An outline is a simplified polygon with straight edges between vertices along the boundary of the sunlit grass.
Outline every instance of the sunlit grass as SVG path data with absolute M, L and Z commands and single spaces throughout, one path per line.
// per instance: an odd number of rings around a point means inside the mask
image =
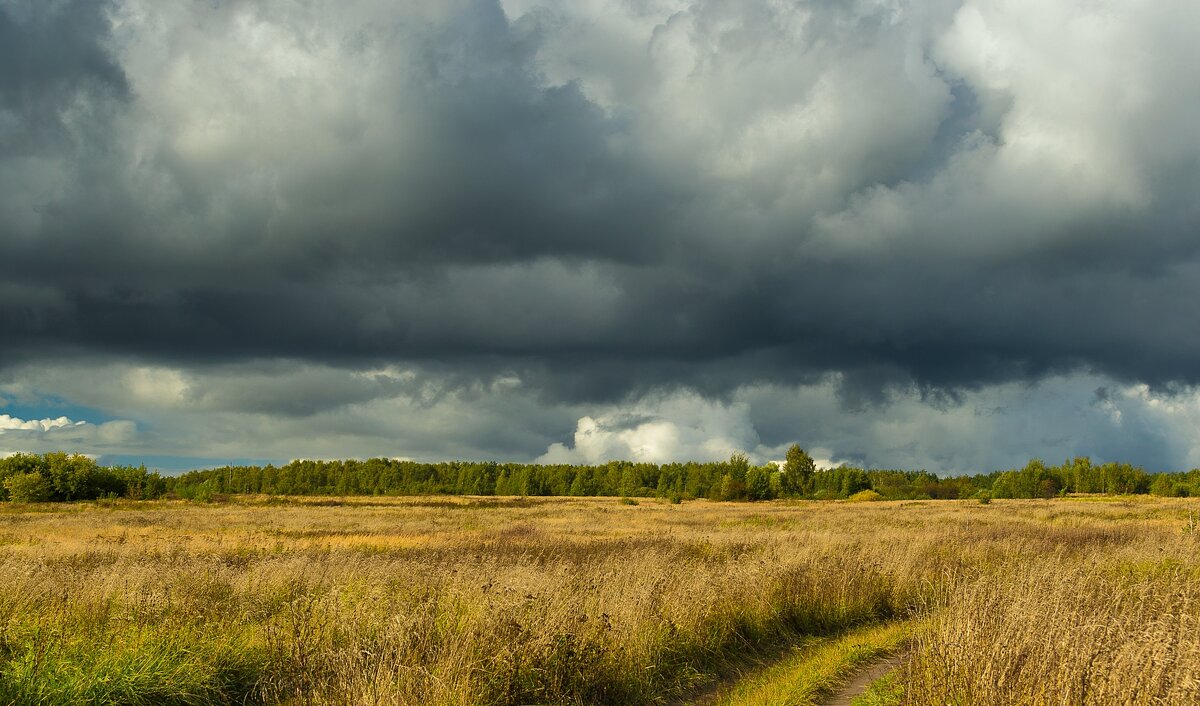
M 1195 703 L 1197 690 L 1200 543 L 1187 524 L 1195 501 L 1169 500 L 1105 503 L 1050 501 L 721 504 L 705 502 L 623 504 L 615 499 L 430 498 L 242 499 L 230 503 L 114 502 L 0 507 L 0 704 L 258 703 L 371 704 L 683 704 L 745 666 L 789 655 L 765 680 L 790 695 L 818 694 L 890 643 L 837 636 L 892 635 L 894 619 L 922 615 L 929 627 L 916 633 L 899 678 L 908 703 L 1121 703 L 1118 693 L 1138 693 L 1162 703 Z M 747 700 L 768 688 L 754 681 L 737 687 Z M 987 702 L 994 681 L 1013 698 Z M 796 645 L 809 645 L 803 671 L 795 660 Z

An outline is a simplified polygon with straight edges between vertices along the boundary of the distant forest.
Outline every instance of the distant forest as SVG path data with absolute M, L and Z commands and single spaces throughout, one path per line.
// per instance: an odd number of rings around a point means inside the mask
M 1152 494 L 1162 496 L 1200 496 L 1200 468 L 1181 473 L 1150 473 L 1126 463 L 1093 464 L 1087 457 L 1077 457 L 1055 467 L 1033 459 L 1022 468 L 969 476 L 940 477 L 929 472 L 842 467 L 819 471 L 805 450 L 793 444 L 784 464 L 752 465 L 744 454 L 734 454 L 728 461 L 657 464 L 614 461 L 601 465 L 531 464 L 456 461 L 433 463 L 385 459 L 322 461 L 299 460 L 280 466 L 229 466 L 188 472 L 173 478 L 140 467 L 102 466 L 86 456 L 61 453 L 19 454 L 0 460 L 0 501 L 31 502 L 86 500 L 120 497 L 138 499 L 169 497 L 207 501 L 227 494 L 306 495 L 428 495 L 600 496 L 662 498 L 675 502 L 699 498 L 728 501 L 767 500 L 778 498 L 817 499 L 871 498 L 876 499 L 1049 498 L 1069 493 Z

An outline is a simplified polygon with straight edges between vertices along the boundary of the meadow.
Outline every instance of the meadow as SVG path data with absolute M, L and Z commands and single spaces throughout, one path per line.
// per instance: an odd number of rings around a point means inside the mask
M 648 704 L 819 704 L 856 669 L 890 653 L 894 666 L 859 703 L 876 704 L 1200 704 L 1200 504 L 1194 499 L 1087 497 L 1046 500 L 852 502 L 782 501 L 762 503 L 511 497 L 305 498 L 234 496 L 217 503 L 114 500 L 0 505 L 0 704 Z

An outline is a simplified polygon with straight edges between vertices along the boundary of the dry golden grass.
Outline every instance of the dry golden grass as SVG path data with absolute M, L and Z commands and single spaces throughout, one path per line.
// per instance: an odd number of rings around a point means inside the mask
M 1090 536 L 1077 526 L 1059 547 L 1003 560 L 958 585 L 934 614 L 934 627 L 922 637 L 902 678 L 911 702 L 925 704 L 1200 704 L 1200 544 L 1194 536 L 1097 528 Z
M 0 508 L 0 702 L 28 703 L 601 704 L 677 703 L 696 688 L 754 657 L 768 658 L 804 634 L 826 634 L 915 612 L 933 616 L 903 674 L 911 703 L 1196 703 L 1200 648 L 1197 641 L 1197 536 L 1186 530 L 1187 501 L 1148 500 L 1113 503 L 1062 501 L 743 504 L 621 504 L 614 499 L 453 498 L 248 500 L 212 505 L 160 502 Z

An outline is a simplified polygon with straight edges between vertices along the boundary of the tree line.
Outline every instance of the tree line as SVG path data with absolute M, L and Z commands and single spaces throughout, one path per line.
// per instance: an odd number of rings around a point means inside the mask
M 176 477 L 165 477 L 141 467 L 102 466 L 85 456 L 60 453 L 15 455 L 0 461 L 0 499 L 22 502 L 85 500 L 107 497 L 156 498 L 165 496 L 203 500 L 227 494 L 306 495 L 484 495 L 658 497 L 676 502 L 696 498 L 731 501 L 753 501 L 780 498 L 845 499 L 870 490 L 879 499 L 1047 498 L 1070 493 L 1149 494 L 1164 496 L 1200 496 L 1200 469 L 1179 473 L 1151 473 L 1126 463 L 1093 464 L 1088 457 L 1076 457 L 1054 467 L 1034 458 L 1022 468 L 982 474 L 941 477 L 925 471 L 866 469 L 847 466 L 818 470 L 812 458 L 798 445 L 791 446 L 783 464 L 753 465 L 743 453 L 724 461 L 657 464 L 615 461 L 597 465 L 537 464 L 453 461 L 434 463 L 378 458 L 363 460 L 297 460 L 280 466 L 234 465 L 188 472 Z
M 112 497 L 121 497 L 135 499 L 152 499 L 164 496 L 168 491 L 168 480 L 156 472 L 150 472 L 143 466 L 102 466 L 86 455 L 53 452 L 44 454 L 16 454 L 0 460 L 0 501 L 33 502 L 88 500 Z

